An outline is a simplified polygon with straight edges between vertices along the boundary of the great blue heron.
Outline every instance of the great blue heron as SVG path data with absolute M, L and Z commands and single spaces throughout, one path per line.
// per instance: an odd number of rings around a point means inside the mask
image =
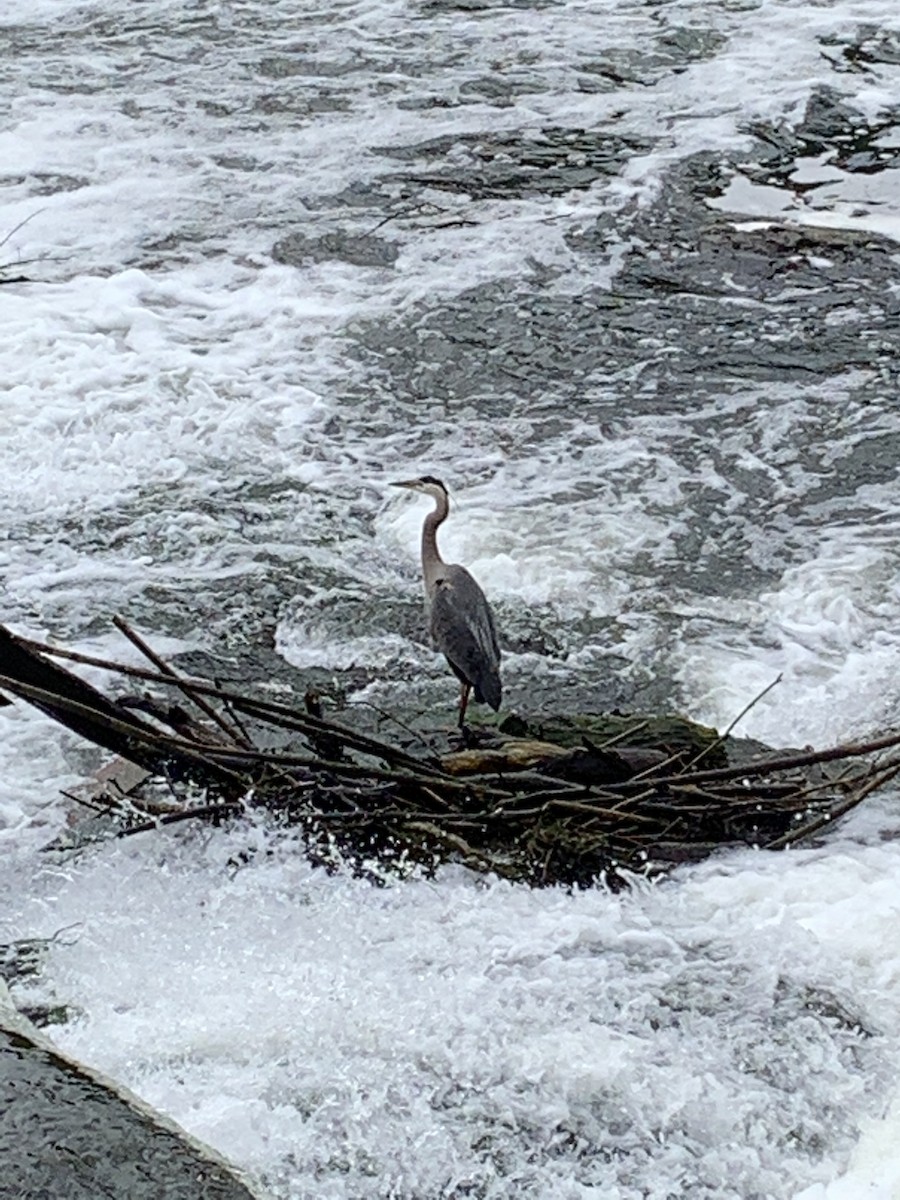
M 422 533 L 421 550 L 425 588 L 429 604 L 432 637 L 461 683 L 459 726 L 463 729 L 470 690 L 474 690 L 474 700 L 487 704 L 496 711 L 500 706 L 502 689 L 499 671 L 500 653 L 493 614 L 480 586 L 463 566 L 444 563 L 437 547 L 437 529 L 449 513 L 449 500 L 446 486 L 435 477 L 426 475 L 416 479 L 397 482 L 391 485 L 420 492 L 433 498 L 437 507 L 425 517 Z

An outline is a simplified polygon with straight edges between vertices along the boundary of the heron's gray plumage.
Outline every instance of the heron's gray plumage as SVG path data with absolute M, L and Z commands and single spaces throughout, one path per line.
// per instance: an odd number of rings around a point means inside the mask
M 431 632 L 435 643 L 462 684 L 459 724 L 463 726 L 469 689 L 473 689 L 476 701 L 486 703 L 496 711 L 501 704 L 500 652 L 493 614 L 481 588 L 468 571 L 460 565 L 444 563 L 438 550 L 436 537 L 437 529 L 449 513 L 449 501 L 446 487 L 433 476 L 424 476 L 418 479 L 400 482 L 394 485 L 425 493 L 435 500 L 437 507 L 425 517 L 422 534 L 422 562 L 425 587 L 429 605 Z
M 431 630 L 434 641 L 461 682 L 471 684 L 476 702 L 487 703 L 496 711 L 500 706 L 502 689 L 499 671 L 500 653 L 493 615 L 481 588 L 464 567 L 450 564 L 437 578 L 429 599 Z

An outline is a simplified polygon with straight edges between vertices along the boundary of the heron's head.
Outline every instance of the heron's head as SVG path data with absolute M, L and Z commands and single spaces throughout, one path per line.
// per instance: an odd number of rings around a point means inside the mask
M 438 501 L 446 500 L 448 496 L 447 488 L 442 481 L 431 475 L 426 475 L 418 478 L 402 481 L 392 482 L 392 486 L 420 492 L 433 498 Z

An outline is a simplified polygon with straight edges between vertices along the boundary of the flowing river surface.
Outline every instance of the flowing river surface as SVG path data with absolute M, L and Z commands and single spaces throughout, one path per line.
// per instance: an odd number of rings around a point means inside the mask
M 425 504 L 385 485 L 425 471 L 445 478 L 456 500 L 441 546 L 474 571 L 498 610 L 509 709 L 674 708 L 722 728 L 779 673 L 783 677 L 738 730 L 782 747 L 882 734 L 900 719 L 900 404 L 900 14 L 895 0 L 320 0 L 6 1 L 0 12 L 1 619 L 20 631 L 128 660 L 109 618 L 121 612 L 166 655 L 201 652 L 247 676 L 313 680 L 335 704 L 452 721 L 456 684 L 425 638 L 416 542 Z M 0 709 L 0 941 L 59 936 L 19 999 L 71 1009 L 53 1036 L 226 1154 L 281 1198 L 458 1198 L 884 1200 L 900 1195 L 900 795 L 873 799 L 819 846 L 785 854 L 736 851 L 624 894 L 527 890 L 453 870 L 384 888 L 311 869 L 293 842 L 260 826 L 157 832 L 60 860 L 41 851 L 65 823 L 66 789 L 100 760 L 75 738 L 19 705 Z

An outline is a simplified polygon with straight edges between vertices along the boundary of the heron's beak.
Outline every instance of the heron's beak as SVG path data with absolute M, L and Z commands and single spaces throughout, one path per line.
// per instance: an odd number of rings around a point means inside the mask
M 419 486 L 419 480 L 408 480 L 406 481 L 393 481 L 388 484 L 391 486 L 413 490 L 418 490 Z

